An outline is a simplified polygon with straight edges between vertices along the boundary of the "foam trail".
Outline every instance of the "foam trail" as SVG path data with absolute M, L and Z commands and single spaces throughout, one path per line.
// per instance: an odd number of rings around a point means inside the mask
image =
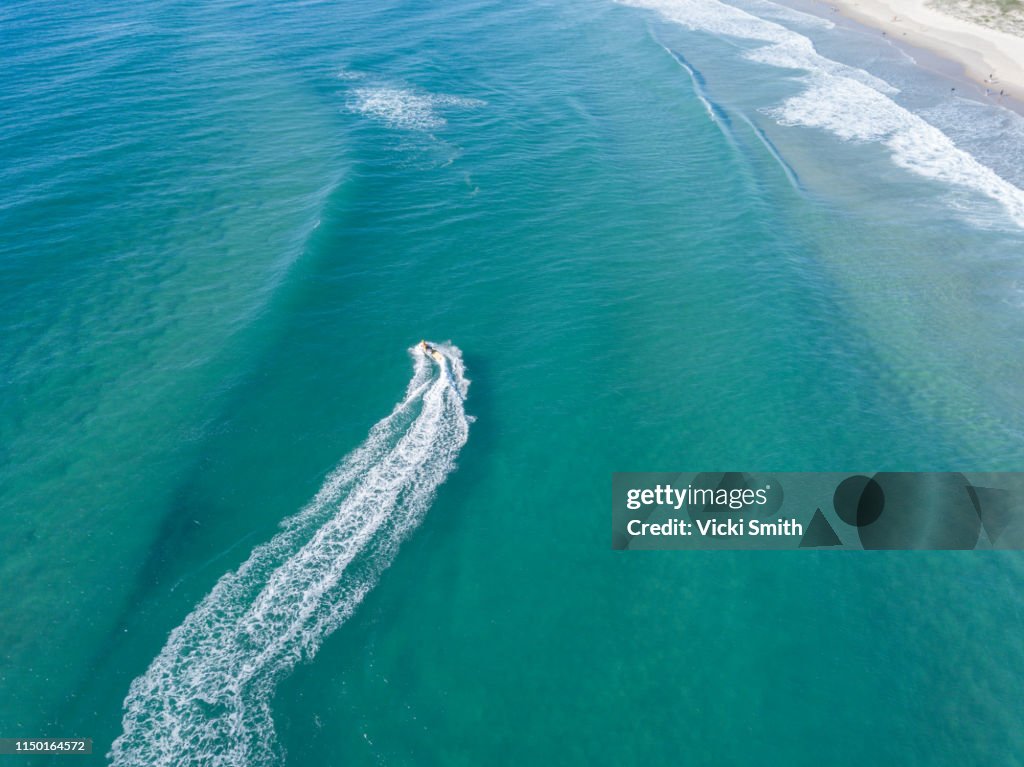
M 299 661 L 313 657 L 324 638 L 346 620 L 392 560 L 402 539 L 419 523 L 467 439 L 470 420 L 462 407 L 468 385 L 458 347 L 440 344 L 443 361 L 437 364 L 413 348 L 414 372 L 405 395 L 389 415 L 372 428 L 366 440 L 330 474 L 311 503 L 282 524 L 282 532 L 256 549 L 236 571 L 226 574 L 175 630 L 145 673 L 133 681 L 124 702 L 123 729 L 107 756 L 116 767 L 189 767 L 252 767 L 281 761 L 269 705 L 277 682 Z

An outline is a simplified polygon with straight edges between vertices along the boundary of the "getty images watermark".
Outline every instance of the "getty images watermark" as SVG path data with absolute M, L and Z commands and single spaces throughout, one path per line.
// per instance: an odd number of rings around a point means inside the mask
M 774 549 L 859 550 L 882 549 L 1024 549 L 1024 473 L 803 473 L 687 472 L 679 473 L 615 473 L 612 478 L 612 545 L 614 549 Z

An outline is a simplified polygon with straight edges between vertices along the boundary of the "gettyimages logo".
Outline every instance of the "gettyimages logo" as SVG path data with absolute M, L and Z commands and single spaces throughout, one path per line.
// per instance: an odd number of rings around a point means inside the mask
M 843 549 L 847 550 L 900 549 L 956 550 L 975 549 L 1024 549 L 1024 473 L 893 473 L 857 474 L 831 473 L 704 473 L 618 473 L 613 475 L 613 549 Z

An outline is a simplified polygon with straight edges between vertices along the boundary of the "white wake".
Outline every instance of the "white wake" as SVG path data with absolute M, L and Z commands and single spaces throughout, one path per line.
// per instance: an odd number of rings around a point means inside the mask
M 346 620 L 392 560 L 403 538 L 420 522 L 440 485 L 455 466 L 456 457 L 468 438 L 469 421 L 463 405 L 468 385 L 458 347 L 437 344 L 444 361 L 435 362 L 413 348 L 414 372 L 403 400 L 371 430 L 365 442 L 339 464 L 307 507 L 282 523 L 283 531 L 256 549 L 235 572 L 228 573 L 169 636 L 165 646 L 144 674 L 134 680 L 124 702 L 123 729 L 108 755 L 114 765 L 235 767 L 275 764 L 281 759 L 269 707 L 277 681 L 301 660 L 313 657 L 324 638 Z

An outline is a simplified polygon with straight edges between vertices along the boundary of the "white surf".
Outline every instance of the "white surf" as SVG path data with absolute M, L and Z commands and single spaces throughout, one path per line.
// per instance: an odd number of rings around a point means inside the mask
M 779 22 L 793 22 L 791 13 L 784 10 L 770 14 L 775 20 L 754 14 L 755 7 L 762 14 L 774 4 L 766 0 L 749 3 L 750 12 L 720 0 L 619 0 L 625 4 L 650 9 L 673 22 L 695 30 L 752 44 L 743 54 L 747 59 L 789 71 L 805 86 L 801 92 L 766 112 L 782 125 L 816 128 L 828 131 L 842 140 L 879 143 L 886 148 L 894 164 L 919 176 L 942 182 L 950 189 L 971 195 L 971 209 L 976 208 L 978 194 L 996 202 L 1015 227 L 1024 227 L 1024 190 L 1000 175 L 953 142 L 947 134 L 893 99 L 900 91 L 867 71 L 839 63 L 818 53 L 811 39 Z M 980 222 L 983 217 L 972 214 L 971 221 Z

